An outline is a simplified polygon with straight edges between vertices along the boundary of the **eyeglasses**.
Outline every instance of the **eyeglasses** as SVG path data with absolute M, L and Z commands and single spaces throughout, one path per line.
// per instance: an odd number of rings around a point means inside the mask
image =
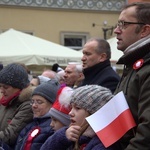
M 37 104 L 35 105 L 40 105 L 44 103 L 44 102 L 40 100 L 36 100 L 35 102 L 35 100 L 31 100 L 30 103 L 30 105 Z
M 126 25 L 133 24 L 146 25 L 145 23 L 139 22 L 128 22 L 121 20 L 122 21 L 118 21 L 117 26 L 117 28 L 118 26 L 120 30 L 124 29 Z

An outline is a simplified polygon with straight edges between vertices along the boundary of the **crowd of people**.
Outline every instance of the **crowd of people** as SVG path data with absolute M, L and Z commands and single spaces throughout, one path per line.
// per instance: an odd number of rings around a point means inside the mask
M 29 73 L 27 69 L 23 64 L 15 63 L 8 64 L 7 66 L 0 65 L 0 149 L 7 150 L 150 150 L 150 119 L 149 115 L 150 111 L 150 98 L 149 94 L 150 88 L 150 31 L 150 3 L 142 2 L 136 2 L 124 6 L 120 14 L 116 28 L 114 30 L 117 40 L 117 48 L 125 54 L 118 60 L 117 64 L 123 64 L 124 66 L 123 72 L 121 77 L 112 69 L 110 61 L 111 55 L 111 51 L 109 43 L 105 40 L 100 38 L 90 38 L 83 47 L 83 55 L 81 59 L 82 64 L 76 63 L 70 63 L 63 69 L 57 64 L 53 64 L 52 69 L 44 70 L 40 75 L 29 78 Z M 130 110 L 136 124 L 136 126 L 132 128 L 127 132 L 117 141 L 108 147 L 105 147 L 86 119 L 100 109 L 117 94 L 121 91 L 123 91 Z

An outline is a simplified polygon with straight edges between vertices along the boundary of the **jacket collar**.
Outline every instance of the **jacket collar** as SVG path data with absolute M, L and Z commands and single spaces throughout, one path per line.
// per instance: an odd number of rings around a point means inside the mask
M 83 73 L 86 77 L 87 75 L 90 76 L 88 75 L 93 76 L 94 74 L 98 74 L 96 73 L 102 70 L 108 66 L 110 66 L 110 60 L 106 60 L 103 62 L 101 62 L 91 67 L 87 68 L 83 70 Z
M 82 136 L 86 136 L 91 138 L 95 136 L 96 135 L 94 131 L 91 127 L 92 126 L 88 126 L 88 127 L 82 135 Z
M 129 46 L 125 51 L 123 56 L 118 60 L 117 64 L 120 64 L 131 65 L 136 61 L 139 59 L 143 58 L 143 57 L 149 53 L 150 49 L 150 35 L 146 37 L 141 39 L 138 41 Z
M 137 51 L 135 50 L 141 48 L 149 43 L 150 43 L 150 35 L 146 37 L 139 40 L 128 47 L 124 52 L 125 55 L 127 55 L 131 53 L 132 52 Z

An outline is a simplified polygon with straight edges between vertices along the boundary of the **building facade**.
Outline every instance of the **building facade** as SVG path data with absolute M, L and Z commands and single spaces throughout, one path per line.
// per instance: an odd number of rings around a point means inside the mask
M 41 38 L 66 46 L 73 48 L 78 50 L 81 49 L 87 39 L 94 36 L 103 38 L 107 39 L 113 36 L 113 30 L 116 24 L 121 7 L 127 2 L 124 0 L 0 0 L 0 31 L 3 32 L 11 28 L 32 34 Z
M 99 37 L 103 38 L 108 39 L 114 36 L 113 31 L 116 25 L 118 18 L 121 9 L 124 4 L 133 2 L 134 1 L 143 1 L 141 0 L 82 0 L 0 0 L 0 31 L 1 33 L 11 28 L 28 33 L 47 40 L 56 43 L 78 50 L 82 49 L 83 46 L 88 38 L 93 37 Z M 146 0 L 144 1 L 150 1 Z

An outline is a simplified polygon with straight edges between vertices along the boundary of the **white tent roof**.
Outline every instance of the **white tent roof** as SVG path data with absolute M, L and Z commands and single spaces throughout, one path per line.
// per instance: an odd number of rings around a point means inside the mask
M 9 29 L 9 30 L 1 34 L 0 35 L 0 63 L 3 63 L 3 65 L 6 65 L 13 62 L 18 62 L 23 63 L 26 65 L 52 65 L 55 63 L 57 63 L 62 66 L 66 66 L 69 62 L 80 62 L 81 60 L 82 54 L 79 52 L 69 48 L 51 42 L 34 36 L 12 29 Z
M 117 41 L 116 37 L 112 37 L 114 38 L 111 38 L 107 40 L 110 45 L 111 49 L 111 61 L 113 62 L 117 62 L 118 60 L 123 54 L 120 50 L 117 49 Z

